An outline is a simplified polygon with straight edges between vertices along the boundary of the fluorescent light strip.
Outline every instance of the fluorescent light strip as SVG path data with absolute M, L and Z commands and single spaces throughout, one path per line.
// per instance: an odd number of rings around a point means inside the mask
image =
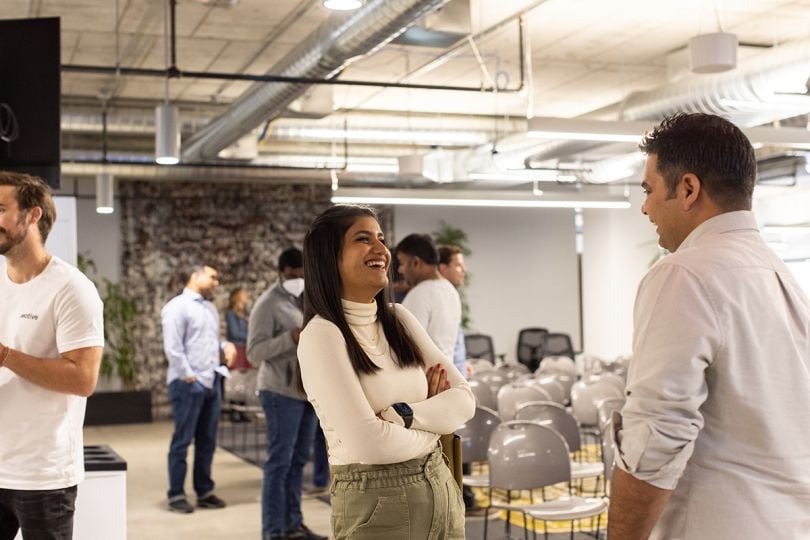
M 348 188 L 343 188 L 336 191 L 331 199 L 333 203 L 352 203 L 382 205 L 441 206 L 462 207 L 542 208 L 602 208 L 625 209 L 630 207 L 630 202 L 624 198 L 586 199 L 569 199 L 534 196 L 530 193 L 517 193 L 512 196 L 505 192 L 461 191 L 457 193 L 441 192 L 434 190 L 412 190 L 382 189 L 372 190 Z

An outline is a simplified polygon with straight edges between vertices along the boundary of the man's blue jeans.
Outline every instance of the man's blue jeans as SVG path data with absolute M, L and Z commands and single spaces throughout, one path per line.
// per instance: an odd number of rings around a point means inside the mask
M 307 401 L 290 398 L 263 389 L 259 394 L 265 414 L 267 426 L 268 456 L 263 468 L 262 495 L 262 531 L 263 537 L 273 534 L 282 534 L 302 524 L 301 503 L 302 473 L 312 447 L 317 421 L 313 408 Z
M 187 469 L 187 453 L 189 445 L 194 442 L 193 488 L 200 499 L 213 493 L 215 485 L 211 477 L 212 461 L 216 445 L 221 396 L 218 375 L 211 389 L 206 388 L 199 382 L 188 383 L 180 379 L 175 379 L 169 384 L 168 393 L 173 409 L 174 432 L 171 441 L 168 457 L 169 485 L 168 497 L 171 501 L 185 498 L 184 486 Z

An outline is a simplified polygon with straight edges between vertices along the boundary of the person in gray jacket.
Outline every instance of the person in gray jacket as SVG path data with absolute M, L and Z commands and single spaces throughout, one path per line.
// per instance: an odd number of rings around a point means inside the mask
M 258 368 L 258 389 L 267 424 L 268 457 L 263 468 L 262 495 L 262 540 L 298 539 L 315 540 L 327 538 L 311 531 L 304 525 L 301 510 L 302 473 L 311 449 L 317 423 L 317 418 L 302 389 L 298 365 L 297 348 L 302 325 L 303 263 L 301 250 L 290 248 L 280 254 L 278 262 L 279 280 L 258 299 L 251 313 L 247 344 L 247 356 L 250 363 Z

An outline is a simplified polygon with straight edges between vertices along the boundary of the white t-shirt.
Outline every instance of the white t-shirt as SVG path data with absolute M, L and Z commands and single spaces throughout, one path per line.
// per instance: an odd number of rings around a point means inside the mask
M 443 353 L 452 358 L 457 339 L 461 321 L 461 304 L 459 294 L 453 285 L 447 280 L 443 278 L 437 279 L 428 279 L 421 282 L 408 292 L 401 305 L 413 314 Z
M 23 490 L 59 489 L 72 486 L 84 479 L 82 429 L 87 398 L 47 390 L 19 377 L 9 369 L 0 367 L 0 488 Z M 0 342 L 16 350 L 41 358 L 58 358 L 62 353 L 81 348 L 104 345 L 103 328 L 103 306 L 94 284 L 74 267 L 54 256 L 43 272 L 24 284 L 15 284 L 8 277 L 5 262 L 0 263 Z

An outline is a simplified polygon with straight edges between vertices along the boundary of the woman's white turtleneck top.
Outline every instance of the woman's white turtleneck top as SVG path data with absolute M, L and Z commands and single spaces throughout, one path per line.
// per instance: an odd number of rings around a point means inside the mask
M 301 333 L 298 352 L 304 387 L 319 419 L 328 444 L 330 465 L 339 465 L 352 463 L 385 464 L 404 461 L 425 455 L 434 449 L 439 435 L 452 432 L 474 415 L 475 399 L 469 386 L 448 357 L 442 354 L 413 315 L 400 305 L 393 306 L 397 316 L 407 329 L 423 356 L 426 367 L 400 368 L 394 361 L 391 351 L 376 315 L 377 303 L 364 304 L 343 300 L 344 314 L 352 332 L 373 363 L 381 369 L 370 375 L 356 374 L 349 359 L 344 338 L 336 325 L 318 316 L 314 317 Z M 425 369 L 439 363 L 445 368 L 450 388 L 428 399 Z M 411 427 L 406 429 L 398 415 L 389 407 L 396 402 L 405 402 L 413 409 L 414 417 Z

